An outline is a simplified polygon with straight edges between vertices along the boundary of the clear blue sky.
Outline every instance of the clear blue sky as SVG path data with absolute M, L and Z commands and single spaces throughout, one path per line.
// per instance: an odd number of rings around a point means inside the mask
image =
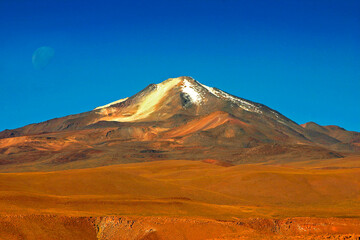
M 360 131 L 360 1 L 356 0 L 237 0 L 206 0 L 158 1 L 54 0 L 0 0 L 0 130 L 20 127 L 24 125 L 93 109 L 98 106 L 136 93 L 151 83 L 157 83 L 171 77 L 191 76 L 204 84 L 217 87 L 232 94 L 267 105 L 299 123 L 314 121 L 323 125 L 338 125 L 350 130 Z M 55 50 L 54 59 L 43 69 L 36 69 L 32 64 L 32 55 L 40 46 L 49 46 Z

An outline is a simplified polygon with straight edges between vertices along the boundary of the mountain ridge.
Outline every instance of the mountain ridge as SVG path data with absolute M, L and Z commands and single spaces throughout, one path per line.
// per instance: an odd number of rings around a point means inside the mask
M 245 110 L 252 112 L 257 112 L 261 111 L 270 112 L 274 115 L 273 118 L 278 118 L 280 115 L 282 120 L 291 122 L 297 125 L 298 124 L 282 115 L 278 112 L 262 104 L 234 96 L 216 88 L 206 86 L 189 77 L 180 77 L 178 78 L 170 78 L 159 84 L 151 84 L 133 96 L 118 100 L 114 102 L 96 108 L 90 111 L 77 114 L 73 114 L 66 116 L 52 119 L 42 122 L 28 125 L 11 130 L 4 130 L 8 132 L 11 131 L 15 132 L 11 136 L 18 136 L 17 132 L 23 128 L 29 126 L 49 125 L 49 122 L 63 119 L 66 121 L 75 118 L 85 118 L 91 115 L 97 114 L 100 115 L 100 119 L 95 116 L 93 122 L 88 122 L 86 125 L 93 124 L 97 121 L 105 120 L 106 121 L 114 121 L 125 122 L 138 121 L 145 118 L 138 116 L 134 116 L 132 115 L 130 119 L 126 116 L 132 114 L 121 112 L 125 117 L 114 118 L 113 116 L 110 118 L 106 115 L 114 115 L 114 110 L 108 110 L 115 108 L 124 108 L 136 101 L 144 95 L 153 92 L 159 88 L 164 87 L 161 85 L 165 85 L 165 91 L 169 90 L 167 84 L 170 83 L 170 86 L 175 88 L 182 84 L 192 82 L 191 86 L 186 86 L 186 89 L 194 90 L 192 88 L 203 88 L 202 90 L 206 89 L 210 95 L 227 100 L 228 103 L 236 104 Z M 194 105 L 194 94 L 192 97 L 188 92 L 180 92 L 180 98 L 182 101 L 182 108 L 188 108 Z M 50 129 L 45 128 L 45 132 L 53 130 L 53 131 L 64 130 L 68 128 L 72 129 L 71 124 L 62 127 L 56 124 L 58 128 Z M 25 134 L 38 133 L 40 131 L 35 129 L 31 131 L 24 130 Z M 0 133 L 0 138 L 4 138 L 4 131 Z M 199 97 L 199 93 L 195 92 L 195 96 Z M 154 100 L 152 96 L 149 96 L 150 100 Z M 106 116 L 101 116 L 104 111 Z M 150 102 L 148 98 L 146 103 Z M 173 88 L 169 89 L 173 91 Z M 143 103 L 142 105 L 147 105 Z M 206 112 L 210 113 L 211 111 Z
M 309 123 L 300 125 L 278 112 L 262 104 L 234 96 L 216 88 L 208 87 L 189 77 L 169 78 L 158 84 L 151 84 L 133 96 L 98 107 L 90 111 L 53 119 L 40 123 L 27 125 L 21 128 L 0 132 L 0 171 L 20 165 L 19 169 L 45 168 L 58 169 L 79 168 L 123 163 L 173 159 L 204 160 L 211 159 L 233 165 L 250 162 L 278 161 L 282 162 L 293 161 L 306 157 L 314 159 L 346 156 L 360 151 L 360 133 L 348 131 L 339 127 L 329 126 L 321 126 L 315 123 Z

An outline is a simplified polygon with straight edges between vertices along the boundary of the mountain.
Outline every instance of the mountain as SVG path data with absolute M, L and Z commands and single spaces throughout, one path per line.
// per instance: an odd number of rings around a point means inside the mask
M 91 167 L 123 163 L 171 159 L 179 159 L 200 160 L 228 165 L 255 162 L 288 162 L 303 159 L 338 158 L 360 151 L 360 133 L 351 132 L 336 126 L 321 126 L 312 122 L 300 125 L 267 106 L 234 96 L 219 89 L 206 86 L 190 77 L 169 78 L 158 84 L 151 84 L 137 94 L 96 108 L 90 111 L 29 125 L 16 129 L 0 132 L 0 171 L 58 170 L 63 169 Z

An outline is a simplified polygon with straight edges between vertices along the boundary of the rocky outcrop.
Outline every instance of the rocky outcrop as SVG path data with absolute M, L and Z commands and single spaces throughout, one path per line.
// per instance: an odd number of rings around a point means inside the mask
M 165 239 L 182 240 L 193 240 L 216 239 L 228 240 L 241 239 L 348 239 L 358 240 L 360 237 L 360 219 L 352 219 L 330 218 L 329 219 L 311 218 L 263 219 L 258 218 L 252 219 L 217 220 L 197 218 L 153 217 L 135 217 L 113 216 L 87 217 L 50 215 L 7 215 L 5 216 L 0 216 L 0 239 L 15 240 L 21 239 L 34 240 L 68 239 L 79 240 L 87 239 L 108 240 L 161 240 Z

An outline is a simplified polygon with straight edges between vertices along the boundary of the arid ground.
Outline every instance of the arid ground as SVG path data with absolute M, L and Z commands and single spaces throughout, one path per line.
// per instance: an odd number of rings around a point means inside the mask
M 216 161 L 186 161 L 180 160 L 158 161 L 146 163 L 125 164 L 85 169 L 78 169 L 50 172 L 0 173 L 0 239 L 295 239 L 302 238 L 357 239 L 360 235 L 360 156 L 350 156 L 345 158 L 298 162 L 284 165 L 276 164 L 247 164 L 235 166 L 222 166 Z

